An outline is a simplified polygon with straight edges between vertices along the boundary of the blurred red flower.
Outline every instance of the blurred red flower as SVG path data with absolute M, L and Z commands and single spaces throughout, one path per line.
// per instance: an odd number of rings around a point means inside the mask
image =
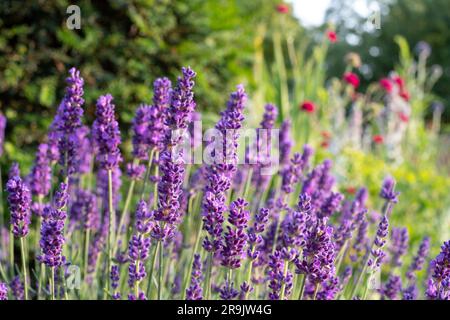
M 353 86 L 355 89 L 358 88 L 358 87 L 360 83 L 359 77 L 354 73 L 350 72 L 346 72 L 343 77 L 344 81 Z
M 300 105 L 300 109 L 308 113 L 313 113 L 315 111 L 316 107 L 314 103 L 310 101 L 305 101 Z
M 338 40 L 337 34 L 333 31 L 332 30 L 328 30 L 326 33 L 327 36 L 330 42 L 333 43 L 337 42 Z
M 379 81 L 380 86 L 387 92 L 389 93 L 392 92 L 393 88 L 393 85 L 390 79 L 386 78 L 384 78 Z
M 324 139 L 330 139 L 331 137 L 331 133 L 328 131 L 322 131 L 321 134 Z
M 352 194 L 352 195 L 356 193 L 356 188 L 352 186 L 348 186 L 350 187 L 347 187 L 346 191 L 348 192 L 346 193 Z
M 405 83 L 403 79 L 399 76 L 395 76 L 394 75 L 393 80 L 398 86 L 401 92 L 402 90 L 403 92 L 405 85 Z
M 375 144 L 382 144 L 384 141 L 384 137 L 381 135 L 377 135 L 373 136 L 373 139 L 372 139 Z
M 408 91 L 404 90 L 403 89 L 400 93 L 400 95 L 404 100 L 408 102 L 410 99 L 410 95 Z
M 320 145 L 322 148 L 327 149 L 329 146 L 329 142 L 327 141 L 322 141 Z
M 285 14 L 289 13 L 289 9 L 290 10 L 288 5 L 283 3 L 281 3 L 276 6 L 276 10 L 280 13 Z
M 409 117 L 406 113 L 402 112 L 398 112 L 400 113 L 398 114 L 401 121 L 406 123 L 409 122 Z

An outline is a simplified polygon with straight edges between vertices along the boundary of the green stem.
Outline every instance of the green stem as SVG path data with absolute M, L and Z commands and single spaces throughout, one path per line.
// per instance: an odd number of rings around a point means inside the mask
M 130 183 L 124 207 L 122 212 L 117 231 L 116 239 L 118 239 L 118 240 L 114 242 L 113 254 L 115 255 L 117 251 L 118 247 L 118 243 L 121 237 L 120 235 L 126 218 L 128 215 L 128 211 L 131 201 L 133 194 L 136 181 L 134 178 Z
M 306 282 L 306 278 L 304 274 L 299 275 L 301 276 L 300 292 L 299 293 L 298 300 L 303 300 L 304 293 Z
M 42 289 L 42 283 L 46 276 L 46 272 L 45 264 L 41 263 L 43 264 L 40 264 L 40 273 L 38 285 L 38 292 L 37 297 L 39 301 L 41 299 Z
M 320 283 L 317 283 L 315 287 L 314 293 L 313 296 L 313 300 L 316 300 L 316 298 L 320 288 Z
M 153 162 L 153 158 L 155 153 L 155 149 L 152 149 L 150 152 L 146 170 L 142 187 L 141 192 L 140 199 L 143 199 L 145 194 L 146 186 L 148 182 L 151 168 Z
M 161 300 L 162 289 L 163 271 L 164 263 L 163 265 L 164 255 L 164 246 L 162 242 L 160 241 L 159 260 L 159 270 L 158 289 L 158 300 Z
M 347 251 L 348 240 L 346 240 L 338 253 L 336 267 L 336 273 L 339 274 L 340 267 L 343 261 Z
M 12 279 L 14 275 L 14 235 L 12 229 L 13 231 L 13 227 L 11 224 L 10 228 L 9 237 L 9 251 L 10 269 L 10 275 Z
M 281 291 L 280 300 L 284 300 L 285 297 L 285 293 L 286 281 L 285 282 L 286 277 L 289 267 L 289 262 L 287 261 L 286 260 L 284 264 L 283 279 L 284 279 L 283 282 L 281 289 Z
M 194 260 L 195 253 L 197 252 L 199 245 L 201 236 L 201 232 L 203 227 L 203 223 L 201 222 L 200 221 L 198 231 L 197 229 L 196 239 L 193 250 L 191 256 L 188 268 L 188 272 L 187 272 L 183 286 L 182 296 L 182 300 L 186 300 L 186 290 L 191 280 L 193 264 Z
M 246 199 L 247 199 L 247 197 L 250 187 L 253 174 L 253 169 L 251 166 L 248 172 L 246 181 L 243 194 L 243 198 Z
M 84 258 L 84 269 L 83 276 L 84 274 L 84 279 L 86 279 L 88 274 L 88 265 L 89 253 L 90 235 L 90 231 L 89 227 L 86 231 L 85 238 Z
M 112 174 L 112 170 L 108 170 L 108 196 L 109 222 L 108 220 L 109 226 L 108 231 L 107 250 L 108 254 L 107 273 L 109 273 L 111 269 L 112 261 L 113 257 L 112 250 L 113 245 L 114 221 L 114 216 L 113 197 Z M 108 292 L 109 288 L 110 281 L 109 276 L 106 277 L 105 294 Z
M 205 286 L 204 290 L 205 294 L 205 298 L 206 300 L 210 300 L 211 290 L 211 280 L 213 257 L 213 252 L 209 252 L 208 255 L 207 267 L 207 271 L 205 281 Z
M 148 282 L 147 287 L 147 297 L 150 298 L 151 289 L 153 281 L 153 275 L 156 265 L 157 256 L 159 248 L 160 242 L 161 241 L 157 241 L 155 249 L 153 253 L 152 258 L 150 262 L 150 270 Z
M 24 239 L 22 236 L 20 239 L 21 252 L 22 260 L 23 271 L 24 281 L 24 288 L 25 300 L 28 300 L 28 271 L 27 264 L 25 256 L 25 246 Z
M 50 282 L 51 298 L 53 300 L 55 300 L 55 284 L 54 280 L 55 276 L 55 272 L 54 267 L 51 267 L 51 273 Z
M 136 281 L 135 284 L 135 289 L 134 287 L 135 295 L 136 299 L 138 299 L 139 295 L 139 281 Z M 136 271 L 139 272 L 139 263 L 140 263 L 138 259 L 136 262 Z
M 159 165 L 155 166 L 155 172 L 156 182 L 154 183 L 153 196 L 153 208 L 156 209 L 158 204 L 158 185 L 159 169 Z M 159 159 L 159 154 L 160 153 L 156 152 L 155 160 L 158 161 Z
M 351 292 L 350 298 L 354 298 L 354 297 L 358 290 L 363 277 L 364 277 L 365 274 L 367 269 L 367 264 L 368 260 L 370 257 L 370 251 L 367 255 L 367 257 L 364 261 L 363 269 L 361 271 L 353 288 Z
M 246 281 L 249 286 L 251 285 L 251 277 L 253 269 L 253 264 L 254 260 L 251 260 L 248 269 Z M 244 300 L 247 300 L 248 298 L 249 292 L 246 292 L 244 298 Z M 254 247 L 252 250 L 252 254 L 254 251 Z

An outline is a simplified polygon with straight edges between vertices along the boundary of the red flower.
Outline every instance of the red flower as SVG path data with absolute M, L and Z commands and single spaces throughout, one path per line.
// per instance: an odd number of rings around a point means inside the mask
M 331 137 L 331 133 L 328 131 L 322 131 L 321 134 L 324 139 L 330 139 Z
M 329 142 L 327 141 L 322 141 L 320 145 L 322 148 L 327 149 L 329 146 Z
M 352 195 L 356 193 L 356 188 L 352 186 L 348 186 L 350 187 L 347 187 L 346 191 L 348 192 L 346 193 L 352 194 Z
M 402 112 L 399 112 L 398 117 L 399 115 L 400 120 L 405 123 L 408 123 L 409 121 L 409 117 L 406 113 Z
M 359 78 L 355 73 L 349 72 L 347 73 L 345 73 L 343 77 L 344 81 L 351 85 L 356 89 L 359 86 L 360 82 Z
M 389 93 L 392 92 L 393 88 L 393 85 L 390 79 L 386 78 L 384 78 L 379 81 L 380 86 L 387 92 Z
M 404 81 L 401 77 L 397 76 L 395 76 L 394 75 L 393 80 L 398 86 L 401 92 L 402 91 L 403 91 L 405 86 L 405 82 Z
M 280 13 L 285 14 L 289 13 L 289 6 L 287 4 L 281 3 L 276 6 L 276 10 Z
M 410 94 L 407 92 L 409 91 L 403 90 L 400 93 L 400 95 L 404 100 L 408 102 L 410 99 Z
M 382 144 L 384 141 L 384 137 L 381 135 L 377 135 L 373 136 L 373 139 L 372 139 L 375 144 Z
M 330 42 L 333 43 L 337 42 L 338 40 L 337 34 L 333 31 L 332 30 L 328 30 L 326 33 L 327 36 Z
M 304 101 L 300 106 L 300 108 L 304 111 L 308 113 L 313 113 L 315 111 L 316 107 L 314 103 L 310 101 Z

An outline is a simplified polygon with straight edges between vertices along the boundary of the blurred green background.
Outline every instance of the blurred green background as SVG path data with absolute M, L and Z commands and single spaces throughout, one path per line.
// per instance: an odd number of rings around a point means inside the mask
M 165 74 L 173 79 L 182 65 L 191 65 L 198 73 L 196 93 L 199 109 L 216 112 L 222 108 L 229 93 L 239 81 L 245 83 L 250 92 L 254 91 L 259 76 L 254 69 L 257 58 L 255 54 L 257 46 L 263 45 L 265 64 L 269 70 L 274 61 L 271 32 L 279 13 L 276 8 L 283 2 L 271 0 L 208 0 L 76 1 L 81 10 L 81 30 L 69 30 L 66 26 L 67 8 L 72 2 L 63 0 L 41 1 L 27 1 L 5 0 L 0 5 L 0 108 L 8 117 L 8 139 L 13 147 L 9 149 L 8 158 L 29 162 L 28 152 L 22 153 L 20 148 L 36 145 L 42 138 L 63 95 L 64 78 L 70 65 L 79 67 L 86 82 L 86 113 L 91 120 L 95 100 L 101 93 L 110 92 L 115 98 L 122 124 L 126 129 L 138 103 L 150 101 L 152 80 Z M 351 0 L 333 0 L 325 21 L 332 21 L 341 40 L 327 52 L 326 78 L 340 77 L 344 70 L 343 56 L 350 51 L 359 53 L 363 61 L 362 86 L 385 75 L 398 64 L 398 47 L 394 41 L 394 35 L 402 34 L 413 48 L 419 41 L 426 41 L 433 47 L 429 60 L 444 75 L 433 89 L 436 99 L 448 104 L 450 94 L 447 89 L 450 83 L 450 2 L 446 0 L 388 0 L 376 1 L 381 7 L 382 29 L 369 31 L 362 27 L 365 19 L 353 8 Z M 305 29 L 293 15 L 291 4 L 287 3 L 291 11 L 283 16 L 284 30 L 300 40 L 308 55 L 327 25 Z M 264 98 L 276 98 L 267 85 L 264 89 Z M 445 124 L 450 121 L 447 107 L 444 114 Z M 448 126 L 443 126 L 442 131 L 448 131 Z

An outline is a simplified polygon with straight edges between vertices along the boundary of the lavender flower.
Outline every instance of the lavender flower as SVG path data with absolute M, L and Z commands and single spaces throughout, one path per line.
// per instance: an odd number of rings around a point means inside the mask
M 398 297 L 401 291 L 402 285 L 401 278 L 398 276 L 394 275 L 390 275 L 385 285 L 381 290 L 381 295 L 383 300 L 386 299 L 394 300 L 398 299 Z
M 446 241 L 441 247 L 441 251 L 435 259 L 431 261 L 430 267 L 432 272 L 432 277 L 429 281 L 427 293 L 428 298 L 433 299 L 442 300 L 446 300 L 450 299 L 450 241 Z
M 241 258 L 244 252 L 247 242 L 248 237 L 245 231 L 246 230 L 249 217 L 249 212 L 245 208 L 248 204 L 244 199 L 240 198 L 231 203 L 229 211 L 230 213 L 228 220 L 231 226 L 228 226 L 228 230 L 224 236 L 224 246 L 221 253 L 222 255 L 222 260 L 221 264 L 226 267 L 233 269 L 239 268 L 241 265 Z
M 275 250 L 275 252 L 269 256 L 269 288 L 271 289 L 269 293 L 269 299 L 274 300 L 278 300 L 281 298 L 283 286 L 284 285 L 285 292 L 283 293 L 285 297 L 289 296 L 290 291 L 292 287 L 292 273 L 289 272 L 285 273 L 285 264 L 288 263 L 283 257 L 281 251 Z
M 38 258 L 40 262 L 45 264 L 50 267 L 59 267 L 64 263 L 65 258 L 62 254 L 62 247 L 65 242 L 64 232 L 64 228 L 66 216 L 64 209 L 67 203 L 68 196 L 67 191 L 67 185 L 62 182 L 55 196 L 53 206 L 47 207 L 44 213 L 45 218 L 42 223 L 40 232 L 41 236 L 40 245 L 42 253 Z
M 202 275 L 202 267 L 201 258 L 199 254 L 195 254 L 194 257 L 193 266 L 191 276 L 191 281 L 190 285 L 186 290 L 186 299 L 189 300 L 202 300 L 203 298 L 203 293 L 201 285 Z
M 24 300 L 25 293 L 24 292 L 24 286 L 19 276 L 15 276 L 11 281 L 10 283 L 10 287 L 12 292 L 13 297 L 17 300 Z
M 216 125 L 216 128 L 224 135 L 229 130 L 233 131 L 231 137 L 227 134 L 224 153 L 218 158 L 227 160 L 226 163 L 215 163 L 209 166 L 206 173 L 207 183 L 204 194 L 202 204 L 202 216 L 205 229 L 208 233 L 203 242 L 203 246 L 207 251 L 214 252 L 219 251 L 222 246 L 222 241 L 221 237 L 223 229 L 222 224 L 224 220 L 223 214 L 226 209 L 225 200 L 225 196 L 231 185 L 236 169 L 237 157 L 236 153 L 237 147 L 238 132 L 236 130 L 240 128 L 243 120 L 243 110 L 246 100 L 246 96 L 243 86 L 238 86 L 237 91 L 231 94 L 226 110 L 222 113 L 222 117 Z
M 78 149 L 78 151 L 75 156 L 74 162 L 75 172 L 79 174 L 86 174 L 90 172 L 92 164 L 94 152 L 90 135 L 90 129 L 86 126 L 82 126 L 77 128 L 72 138 L 73 145 Z
M 376 236 L 371 251 L 371 256 L 368 261 L 368 266 L 374 268 L 379 268 L 386 254 L 383 249 L 386 243 L 386 238 L 388 234 L 389 223 L 386 215 L 384 215 L 380 221 Z
M 248 230 L 248 239 L 249 247 L 247 251 L 247 255 L 249 259 L 253 260 L 257 259 L 260 253 L 261 252 L 255 249 L 263 243 L 263 239 L 261 235 L 264 231 L 269 220 L 269 215 L 270 211 L 266 208 L 261 208 L 259 212 L 255 216 L 254 222 L 252 226 Z
M 182 136 L 173 134 L 173 130 L 186 130 L 196 105 L 194 99 L 194 95 L 192 91 L 194 84 L 193 78 L 197 75 L 191 68 L 182 68 L 183 77 L 179 77 L 176 88 L 174 89 L 170 106 L 167 112 L 166 124 L 168 128 L 165 139 L 166 149 L 162 152 L 160 160 L 160 167 L 162 174 L 161 180 L 158 184 L 158 209 L 155 214 L 155 220 L 161 222 L 155 226 L 152 236 L 156 239 L 161 241 L 167 238 L 171 238 L 174 233 L 175 225 L 179 220 L 180 197 L 182 193 L 181 187 L 184 180 L 184 165 L 181 154 L 173 154 L 175 147 L 180 143 Z
M 408 248 L 408 243 L 409 239 L 408 232 L 406 228 L 392 228 L 391 237 L 392 242 L 391 249 L 391 264 L 396 267 L 400 267 L 402 264 L 401 257 L 407 252 Z
M 403 300 L 416 300 L 418 295 L 418 291 L 416 285 L 414 284 L 412 284 L 402 291 Z
M 282 224 L 281 228 L 282 230 L 282 234 L 281 238 L 284 248 L 291 247 L 303 247 L 305 243 L 306 231 L 306 224 L 309 218 L 311 210 L 311 198 L 306 194 L 300 194 L 299 199 L 298 206 L 298 210 L 293 211 L 288 214 Z
M 100 218 L 98 209 L 97 204 L 97 198 L 94 194 L 89 191 L 81 189 L 76 190 L 76 196 L 75 200 L 72 204 L 70 210 L 70 218 L 71 224 L 77 223 L 81 223 L 81 224 L 85 230 L 94 230 L 98 228 L 100 222 Z
M 44 197 L 49 193 L 51 186 L 51 170 L 49 161 L 48 156 L 48 144 L 41 144 L 38 148 L 34 165 L 31 171 L 30 178 L 30 185 L 32 194 L 37 196 Z
M 14 177 L 20 177 L 21 175 L 19 164 L 17 162 L 13 162 L 9 170 L 8 175 L 8 179 L 10 179 Z
M 5 132 L 7 121 L 6 117 L 0 112 L 0 158 L 3 154 L 3 149 L 5 138 Z
M 283 170 L 282 175 L 282 185 L 281 187 L 282 191 L 288 194 L 292 193 L 294 191 L 294 187 L 300 180 L 302 172 L 301 171 L 303 162 L 299 153 L 295 153 L 288 166 Z
M 324 201 L 318 212 L 317 210 L 317 217 L 323 219 L 321 218 L 329 217 L 335 212 L 339 210 L 341 202 L 344 198 L 342 194 L 332 192 Z
M 388 176 L 387 176 L 384 181 L 380 193 L 380 197 L 386 200 L 387 202 L 396 203 L 398 202 L 398 198 L 399 192 L 395 192 L 394 190 L 395 186 L 395 181 L 392 177 Z
M 6 284 L 1 282 L 0 283 L 0 301 L 3 301 L 8 300 L 8 288 Z
M 153 212 L 149 212 L 147 203 L 145 201 L 141 200 L 138 204 L 136 212 L 136 228 L 137 234 L 133 235 L 129 243 L 128 257 L 130 262 L 129 269 L 129 279 L 128 283 L 131 288 L 138 287 L 140 282 L 146 277 L 145 262 L 147 260 L 151 243 L 151 239 L 145 236 L 150 233 L 154 226 L 153 219 Z
M 171 87 L 171 83 L 169 79 L 165 77 L 161 78 L 158 78 L 154 81 L 153 86 L 153 105 L 158 107 L 159 110 L 163 112 L 170 106 L 170 95 L 172 90 Z M 186 70 L 187 74 L 190 70 Z
M 59 107 L 55 118 L 51 128 L 52 134 L 51 140 L 58 141 L 58 145 L 59 161 L 62 166 L 67 166 L 67 174 L 71 174 L 75 172 L 76 168 L 76 164 L 79 153 L 78 145 L 75 144 L 76 140 L 74 136 L 76 134 L 76 130 L 81 127 L 82 123 L 83 109 L 84 100 L 82 97 L 84 93 L 83 86 L 85 81 L 80 76 L 80 72 L 74 68 L 69 69 L 69 76 L 66 80 L 67 84 L 66 93 Z
M 415 272 L 418 271 L 422 270 L 424 264 L 429 252 L 430 246 L 430 239 L 429 237 L 425 237 L 422 241 L 420 245 L 417 253 L 408 269 L 407 273 L 406 271 L 406 276 L 410 281 L 414 281 L 416 278 Z
M 29 225 L 31 221 L 31 195 L 29 189 L 19 176 L 12 176 L 8 181 L 6 187 L 8 194 L 8 201 L 11 214 L 11 223 L 14 236 L 19 238 L 24 237 L 28 234 L 29 230 Z
M 94 140 L 98 149 L 98 159 L 102 169 L 108 170 L 112 170 L 117 167 L 122 160 L 122 158 L 119 147 L 121 141 L 119 127 L 114 115 L 115 105 L 112 103 L 113 97 L 109 94 L 99 97 L 97 101 L 96 116 L 93 126 L 92 132 Z
M 180 198 L 182 195 L 182 185 L 184 178 L 185 169 L 182 163 L 173 162 L 169 152 L 163 152 L 161 156 L 161 163 L 160 167 L 163 174 L 161 180 L 158 184 L 158 209 L 155 213 L 155 220 L 163 222 L 166 222 L 165 227 L 161 224 L 156 225 L 151 236 L 158 240 L 163 240 L 166 238 L 170 238 L 173 236 L 174 226 L 179 220 Z
M 178 78 L 177 85 L 173 91 L 170 106 L 168 106 L 166 123 L 167 127 L 172 130 L 183 129 L 187 129 L 191 116 L 195 109 L 196 105 L 194 98 L 194 94 L 192 90 L 194 85 L 193 79 L 195 78 L 196 74 L 190 67 L 182 67 L 182 77 Z M 172 133 L 168 132 L 166 136 L 166 142 L 169 142 L 168 147 L 173 146 L 178 144 L 181 138 L 182 137 L 174 137 L 175 141 L 171 139 Z
M 233 283 L 231 283 L 227 280 L 224 285 L 220 290 L 220 298 L 223 300 L 232 300 L 239 296 L 239 291 L 238 291 L 233 287 Z
M 121 298 L 121 294 L 119 293 L 117 289 L 119 285 L 120 276 L 119 267 L 116 265 L 112 265 L 111 268 L 110 275 L 111 283 L 111 287 L 113 290 L 113 295 L 112 295 L 114 300 L 118 300 Z
M 140 282 L 146 277 L 145 263 L 144 261 L 148 258 L 151 241 L 151 238 L 145 238 L 141 235 L 133 235 L 129 243 L 129 250 L 128 257 L 130 262 L 129 269 L 129 278 L 128 283 L 131 289 Z
M 263 119 L 257 132 L 257 144 L 256 148 L 257 154 L 257 164 L 253 181 L 258 185 L 261 186 L 261 190 L 265 188 L 268 181 L 269 175 L 264 174 L 263 170 L 270 162 L 271 131 L 273 128 L 278 115 L 278 110 L 276 106 L 272 104 L 267 104 L 265 107 L 265 111 L 263 115 Z
M 303 252 L 302 258 L 295 261 L 296 267 L 296 273 L 301 274 L 305 274 L 308 278 L 308 280 L 316 285 L 329 279 L 335 275 L 335 268 L 334 264 L 335 256 L 335 247 L 332 239 L 333 229 L 326 225 L 325 221 L 318 221 L 317 226 L 306 232 L 306 241 Z
M 143 177 L 146 169 L 144 165 L 141 165 L 133 163 L 128 163 L 126 168 L 126 172 L 130 179 L 135 180 L 141 180 Z

